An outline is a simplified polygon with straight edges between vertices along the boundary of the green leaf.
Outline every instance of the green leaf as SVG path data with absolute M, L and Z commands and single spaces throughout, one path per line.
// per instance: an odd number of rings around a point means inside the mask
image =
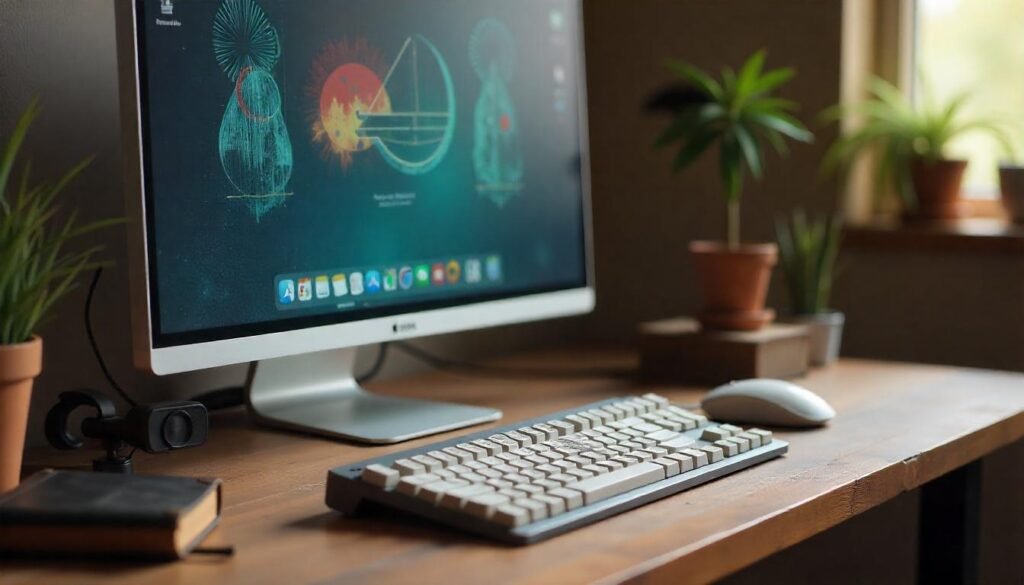
M 719 138 L 719 133 L 711 131 L 705 131 L 704 133 L 691 136 L 679 151 L 674 161 L 674 170 L 679 171 L 684 169 L 694 162 L 699 157 Z
M 770 115 L 755 113 L 750 117 L 754 122 L 788 137 L 801 142 L 811 142 L 814 136 L 798 121 L 790 116 L 784 114 Z
M 741 150 L 748 167 L 755 178 L 760 179 L 763 173 L 762 166 L 762 157 L 760 148 L 753 137 L 746 128 L 740 126 L 735 129 L 735 134 L 737 142 Z
M 721 85 L 719 84 L 709 76 L 691 65 L 680 61 L 668 61 L 667 66 L 680 77 L 691 84 L 714 100 L 721 100 L 723 93 Z

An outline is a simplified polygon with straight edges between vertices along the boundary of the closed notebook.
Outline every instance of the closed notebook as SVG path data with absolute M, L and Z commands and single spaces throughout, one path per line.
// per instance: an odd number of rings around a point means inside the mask
M 219 520 L 221 501 L 220 481 L 178 477 L 130 475 L 68 471 L 44 470 L 32 476 L 13 492 L 0 496 L 0 550 L 6 555 L 73 555 L 147 558 L 172 560 L 185 557 L 207 536 Z

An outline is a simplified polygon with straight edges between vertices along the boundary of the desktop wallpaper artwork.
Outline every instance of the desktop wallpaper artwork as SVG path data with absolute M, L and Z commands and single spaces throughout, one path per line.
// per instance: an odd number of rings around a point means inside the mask
M 393 306 L 395 313 L 411 302 L 467 300 L 581 286 L 585 280 L 578 110 L 577 3 L 566 0 L 179 0 L 142 2 L 144 110 L 148 133 L 148 180 L 156 261 L 160 332 L 170 334 L 263 323 L 299 316 L 329 315 L 332 322 L 355 319 L 372 309 Z M 316 277 L 334 271 L 379 268 L 456 258 L 473 263 L 476 256 L 501 260 L 501 287 L 485 291 L 468 287 L 426 290 L 418 297 L 385 295 L 283 314 L 275 300 L 281 274 Z

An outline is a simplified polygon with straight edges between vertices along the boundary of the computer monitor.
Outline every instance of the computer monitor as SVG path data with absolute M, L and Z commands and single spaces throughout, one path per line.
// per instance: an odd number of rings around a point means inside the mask
M 135 361 L 158 375 L 251 362 L 248 390 L 251 412 L 266 423 L 374 443 L 393 442 L 499 418 L 497 410 L 378 396 L 361 390 L 352 375 L 355 348 L 361 345 L 582 313 L 593 309 L 585 96 L 580 0 L 134 0 L 117 3 L 128 208 L 132 216 Z

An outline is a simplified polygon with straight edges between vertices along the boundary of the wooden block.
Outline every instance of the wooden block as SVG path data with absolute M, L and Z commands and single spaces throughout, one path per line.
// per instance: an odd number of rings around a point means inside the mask
M 649 381 L 689 384 L 716 385 L 739 379 L 754 378 L 791 378 L 805 375 L 809 366 L 809 341 L 807 328 L 801 325 L 773 324 L 757 332 L 703 331 L 696 320 L 683 317 L 640 324 L 641 373 Z

